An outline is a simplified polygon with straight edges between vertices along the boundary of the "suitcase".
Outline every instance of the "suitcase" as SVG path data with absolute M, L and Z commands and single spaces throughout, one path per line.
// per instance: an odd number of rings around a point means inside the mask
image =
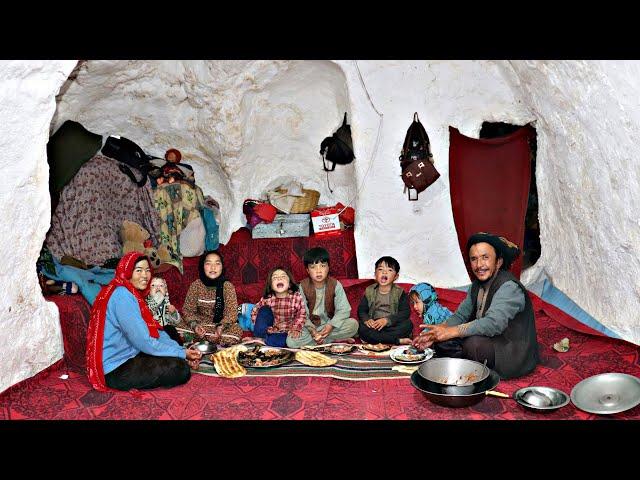
M 252 238 L 277 238 L 308 237 L 310 234 L 310 214 L 277 214 L 272 223 L 266 223 L 262 222 L 256 225 L 252 231 Z

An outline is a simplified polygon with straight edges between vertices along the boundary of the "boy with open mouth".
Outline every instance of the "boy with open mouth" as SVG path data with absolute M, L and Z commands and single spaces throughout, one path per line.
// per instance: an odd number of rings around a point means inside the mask
M 375 277 L 376 283 L 368 287 L 358 307 L 359 327 L 358 332 L 361 339 L 369 343 L 400 344 L 410 344 L 413 327 L 410 318 L 410 308 L 407 294 L 394 283 L 399 274 L 400 266 L 397 260 L 389 256 L 383 256 L 375 264 Z

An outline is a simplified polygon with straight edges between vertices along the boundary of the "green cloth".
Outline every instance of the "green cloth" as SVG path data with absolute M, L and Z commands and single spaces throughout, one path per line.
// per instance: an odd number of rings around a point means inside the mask
M 50 138 L 47 147 L 47 155 L 50 168 L 50 192 L 59 193 L 75 175 L 81 167 L 99 151 L 102 145 L 102 136 L 89 131 L 78 122 L 67 120 L 60 127 Z

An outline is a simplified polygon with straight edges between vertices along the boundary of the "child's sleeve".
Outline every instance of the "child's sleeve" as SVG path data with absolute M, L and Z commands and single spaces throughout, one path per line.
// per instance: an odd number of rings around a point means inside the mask
M 266 304 L 266 300 L 263 296 L 254 306 L 251 313 L 251 321 L 254 325 L 255 324 L 258 312 L 260 308 Z
M 206 323 L 205 319 L 200 317 L 197 313 L 198 290 L 197 285 L 197 280 L 191 284 L 187 293 L 183 307 L 183 327 L 193 330 L 198 323 Z
M 370 320 L 369 311 L 369 305 L 366 296 L 363 296 L 359 304 L 358 309 L 358 317 L 361 323 Z
M 181 321 L 181 317 L 180 314 L 177 309 L 172 313 L 171 313 L 167 311 L 166 318 L 168 324 L 175 326 L 179 325 Z
M 339 280 L 336 285 L 335 293 L 334 298 L 334 304 L 335 310 L 333 318 L 330 319 L 329 323 L 333 325 L 334 327 L 339 325 L 345 320 L 349 318 L 351 314 L 351 307 L 344 289 Z
M 237 310 L 238 304 L 236 291 L 234 286 L 230 281 L 225 281 L 223 285 L 224 305 L 224 310 L 222 323 L 228 324 L 232 324 L 237 323 L 238 317 Z
M 307 319 L 306 310 L 302 297 L 298 291 L 294 296 L 293 304 L 295 315 L 292 326 L 292 330 L 301 331 Z

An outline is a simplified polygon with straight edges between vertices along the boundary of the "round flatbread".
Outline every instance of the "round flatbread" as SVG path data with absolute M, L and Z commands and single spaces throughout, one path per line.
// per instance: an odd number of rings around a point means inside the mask
M 323 367 L 333 365 L 337 363 L 337 360 L 329 357 L 318 352 L 310 351 L 298 351 L 295 355 L 295 359 L 299 362 L 309 366 L 316 367 Z
M 227 378 L 237 378 L 246 375 L 247 372 L 245 368 L 239 364 L 237 358 L 239 350 L 232 346 L 231 348 L 225 349 L 211 355 L 212 360 L 217 373 L 221 376 Z

